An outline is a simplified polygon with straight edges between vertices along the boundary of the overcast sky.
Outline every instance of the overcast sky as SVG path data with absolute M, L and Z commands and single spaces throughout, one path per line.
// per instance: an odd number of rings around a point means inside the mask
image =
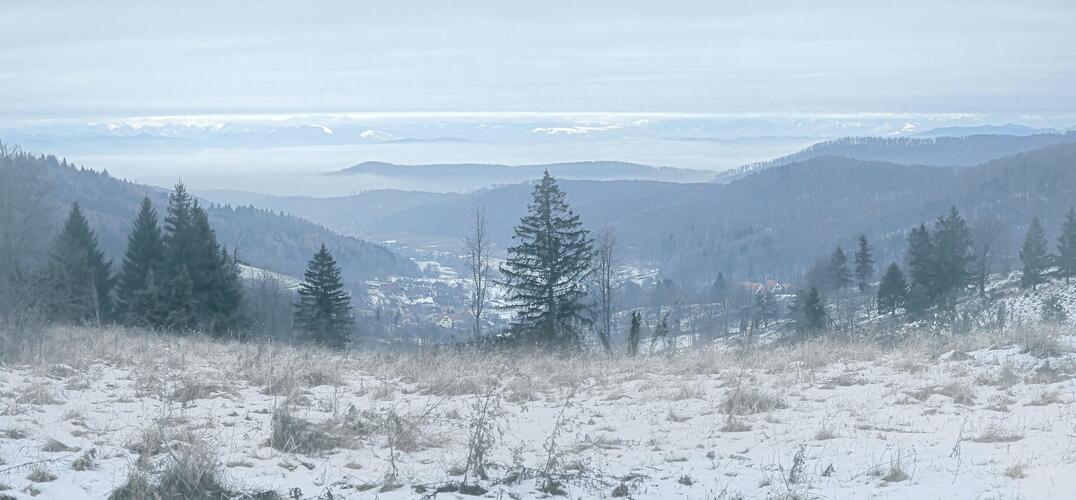
M 747 112 L 897 112 L 1068 113 L 1076 111 L 1076 2 L 904 1 L 897 2 L 741 1 L 675 2 L 586 1 L 268 2 L 15 2 L 0 0 L 0 120 L 201 114 L 314 113 L 381 111 L 593 111 L 742 113 Z

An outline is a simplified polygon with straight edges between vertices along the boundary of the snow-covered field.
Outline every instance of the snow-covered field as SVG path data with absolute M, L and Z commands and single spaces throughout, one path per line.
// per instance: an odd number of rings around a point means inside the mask
M 533 498 L 564 494 L 569 498 L 1022 498 L 1076 498 L 1076 340 L 1071 329 L 1023 327 L 952 338 L 908 338 L 883 348 L 880 342 L 817 341 L 744 352 L 733 346 L 634 359 L 545 355 L 332 353 L 316 349 L 260 344 L 241 344 L 112 330 L 49 329 L 38 347 L 0 368 L 0 498 L 104 498 L 135 476 L 150 485 L 177 478 L 198 478 L 199 484 L 226 486 L 232 492 L 275 492 L 283 498 L 470 498 L 455 487 L 465 477 L 492 498 Z M 485 480 L 466 467 L 469 453 L 488 448 Z

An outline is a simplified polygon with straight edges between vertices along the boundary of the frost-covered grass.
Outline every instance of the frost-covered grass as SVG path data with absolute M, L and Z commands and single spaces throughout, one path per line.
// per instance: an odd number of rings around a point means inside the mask
M 629 496 L 636 498 L 864 498 L 869 496 L 947 498 L 1061 498 L 1076 490 L 1076 361 L 1074 332 L 1064 327 L 1019 327 L 1000 332 L 982 332 L 958 337 L 924 336 L 878 339 L 823 339 L 744 350 L 733 344 L 634 359 L 538 352 L 338 353 L 310 347 L 253 343 L 245 344 L 114 329 L 53 328 L 42 333 L 31 349 L 4 353 L 0 373 L 0 483 L 9 487 L 0 493 L 20 498 L 104 498 L 116 491 L 134 499 L 164 488 L 183 497 L 198 483 L 218 494 L 313 498 L 331 492 L 333 498 L 413 498 L 439 491 L 438 499 L 480 493 L 527 498 L 564 494 L 574 498 Z

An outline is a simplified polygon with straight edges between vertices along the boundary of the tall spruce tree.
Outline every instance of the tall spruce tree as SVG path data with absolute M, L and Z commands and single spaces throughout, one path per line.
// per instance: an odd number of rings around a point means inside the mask
M 343 286 L 340 269 L 328 249 L 322 244 L 319 250 L 312 258 L 304 275 L 304 280 L 298 291 L 299 301 L 295 304 L 294 321 L 296 329 L 300 331 L 302 339 L 335 348 L 342 348 L 349 339 L 353 326 L 353 318 L 351 312 L 350 296 Z
M 1058 238 L 1058 253 L 1056 260 L 1059 275 L 1065 278 L 1067 284 L 1072 276 L 1076 276 L 1076 209 L 1070 208 L 1061 229 L 1061 233 Z
M 905 307 L 908 295 L 908 285 L 902 271 L 896 263 L 892 263 L 888 268 L 881 281 L 877 294 L 877 302 L 879 310 L 882 314 L 894 313 L 899 308 Z
M 169 196 L 169 202 L 164 220 L 162 275 L 160 282 L 161 296 L 160 305 L 165 328 L 178 331 L 189 331 L 196 327 L 197 315 L 192 274 L 197 271 L 193 268 L 194 243 L 193 230 L 193 199 L 183 184 L 178 183 Z
M 973 282 L 974 274 L 973 264 L 975 259 L 972 249 L 972 240 L 970 230 L 954 205 L 948 214 L 937 219 L 933 238 L 935 271 L 934 296 L 936 301 L 947 310 L 951 310 L 958 295 L 962 292 Z
M 1026 238 L 1020 251 L 1019 256 L 1023 266 L 1023 271 L 1020 284 L 1022 288 L 1029 288 L 1036 289 L 1037 285 L 1045 281 L 1045 274 L 1050 262 L 1045 232 L 1039 218 L 1035 217 L 1031 221 Z
M 508 248 L 508 259 L 501 269 L 508 289 L 508 300 L 517 309 L 517 317 L 512 329 L 517 333 L 532 336 L 537 342 L 573 344 L 578 342 L 578 325 L 587 323 L 584 282 L 591 270 L 592 242 L 586 230 L 582 229 L 579 217 L 571 212 L 562 192 L 547 171 L 533 190 L 533 200 L 528 206 L 528 213 L 515 228 L 516 245 Z
M 142 326 L 161 326 L 162 319 L 159 308 L 159 291 L 156 283 L 161 275 L 164 253 L 162 237 L 157 214 L 149 198 L 145 196 L 128 238 L 128 243 L 117 284 L 116 292 L 118 313 L 125 323 Z
M 217 336 L 237 332 L 241 322 L 239 311 L 241 293 L 236 262 L 218 242 L 208 220 L 208 214 L 188 192 L 183 184 L 177 184 L 169 198 L 168 212 L 165 218 L 164 255 L 162 267 L 164 279 L 160 281 L 161 303 L 168 327 L 181 330 L 195 329 Z
M 111 293 L 114 282 L 110 269 L 111 262 L 105 261 L 103 252 L 99 251 L 97 236 L 90 227 L 78 204 L 74 203 L 55 245 L 49 268 L 49 280 L 52 287 L 50 307 L 55 318 L 66 321 L 101 323 L 110 319 L 113 307 Z
M 240 322 L 239 313 L 240 293 L 237 265 L 222 246 L 217 243 L 215 233 L 209 224 L 207 212 L 195 202 L 192 206 L 191 241 L 192 254 L 188 256 L 188 264 L 191 275 L 195 317 L 199 327 L 208 334 L 219 336 L 236 331 Z
M 874 261 L 871 248 L 865 235 L 861 234 L 858 240 L 858 248 L 854 255 L 855 273 L 858 288 L 862 292 L 867 290 L 871 278 L 874 274 Z
M 838 246 L 831 256 L 829 270 L 829 280 L 830 284 L 834 290 L 840 290 L 850 285 L 852 281 L 852 275 L 848 265 L 848 259 L 842 247 Z

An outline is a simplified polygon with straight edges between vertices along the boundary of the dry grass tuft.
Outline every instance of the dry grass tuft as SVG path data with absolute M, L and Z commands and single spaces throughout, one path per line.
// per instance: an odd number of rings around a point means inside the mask
M 719 410 L 726 415 L 750 415 L 788 408 L 779 398 L 771 394 L 765 393 L 756 388 L 744 388 L 738 385 L 729 392 L 719 406 Z

